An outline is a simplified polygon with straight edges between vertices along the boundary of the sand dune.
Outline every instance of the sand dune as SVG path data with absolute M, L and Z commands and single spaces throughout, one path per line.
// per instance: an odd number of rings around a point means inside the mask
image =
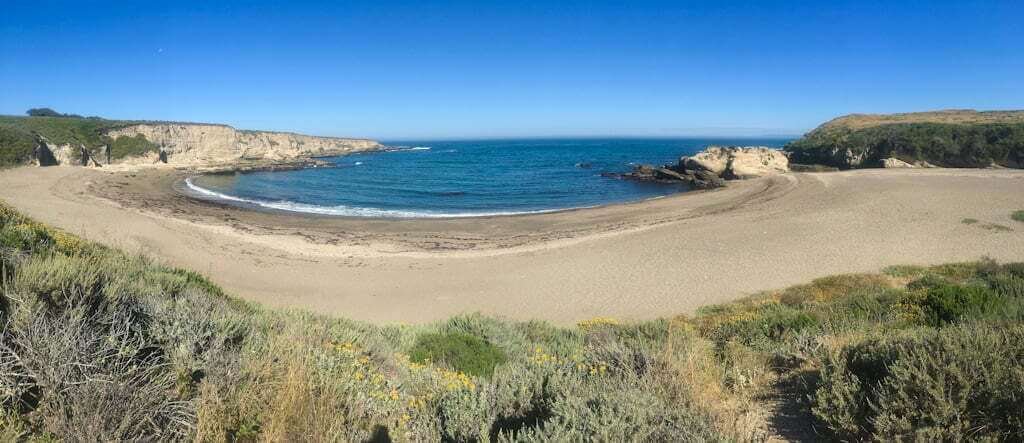
M 538 215 L 450 220 L 374 220 L 329 218 L 252 211 L 188 199 L 171 189 L 184 176 L 168 169 L 125 172 L 55 167 L 14 169 L 0 172 L 0 197 L 38 220 L 101 242 L 205 273 L 234 295 L 270 306 L 299 308 L 358 319 L 387 322 L 423 322 L 476 311 L 523 319 L 547 319 L 561 324 L 598 316 L 634 319 L 684 314 L 704 305 L 728 301 L 761 290 L 784 286 L 835 273 L 873 271 L 897 263 L 931 264 L 990 256 L 1002 260 L 1024 260 L 1024 224 L 1009 219 L 1010 212 L 1024 208 L 1024 170 L 862 170 L 836 173 L 796 174 L 732 183 L 728 188 L 630 204 Z M 964 218 L 978 219 L 978 224 L 961 223 Z

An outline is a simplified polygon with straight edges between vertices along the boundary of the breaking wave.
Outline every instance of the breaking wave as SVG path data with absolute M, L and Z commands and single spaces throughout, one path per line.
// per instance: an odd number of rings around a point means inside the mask
M 358 217 L 393 218 L 464 218 L 549 213 L 572 209 L 583 209 L 591 206 L 572 208 L 538 210 L 530 211 L 479 212 L 458 212 L 452 213 L 424 211 L 409 211 L 382 209 L 378 208 L 352 207 L 343 205 L 333 206 L 321 206 L 288 201 L 268 201 L 238 197 L 214 191 L 197 185 L 192 181 L 193 177 L 189 177 L 184 180 L 184 185 L 198 197 L 215 201 L 223 201 L 262 208 L 291 212 L 324 215 Z

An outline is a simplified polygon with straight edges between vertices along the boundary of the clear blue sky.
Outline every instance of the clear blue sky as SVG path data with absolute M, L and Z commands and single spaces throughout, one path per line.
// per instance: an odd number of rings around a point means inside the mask
M 799 134 L 834 116 L 855 112 L 893 112 L 950 108 L 1001 109 L 1024 108 L 1024 1 L 997 1 L 646 1 L 356 2 L 85 1 L 67 2 L 5 0 L 0 11 L 0 114 L 22 114 L 28 107 L 49 106 L 59 111 L 106 117 L 221 122 L 241 128 L 287 130 L 316 134 L 365 136 L 385 139 L 557 135 L 728 135 Z

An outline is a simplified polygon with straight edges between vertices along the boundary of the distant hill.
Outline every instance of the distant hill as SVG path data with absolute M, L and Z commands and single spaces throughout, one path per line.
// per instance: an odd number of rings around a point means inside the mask
M 922 161 L 945 167 L 988 167 L 994 165 L 1009 167 L 1024 167 L 1024 111 L 1001 111 L 945 110 L 944 111 L 892 114 L 853 114 L 837 118 L 823 124 L 800 139 L 790 143 L 785 147 L 793 163 L 820 164 L 843 168 L 878 167 L 884 158 L 895 157 L 909 162 Z

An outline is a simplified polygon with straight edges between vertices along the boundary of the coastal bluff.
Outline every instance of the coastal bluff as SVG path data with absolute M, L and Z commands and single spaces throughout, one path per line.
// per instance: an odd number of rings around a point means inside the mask
M 225 168 L 277 166 L 307 162 L 313 157 L 338 155 L 384 148 L 378 141 L 357 138 L 323 137 L 286 132 L 241 130 L 222 124 L 143 120 L 115 120 L 56 113 L 51 110 L 51 115 L 8 116 L 0 114 L 0 167 L 25 165 L 54 166 L 88 165 L 92 166 L 123 165 L 129 167 L 148 165 L 164 165 L 189 168 Z
M 212 124 L 145 123 L 126 126 L 109 131 L 105 134 L 112 139 L 143 137 L 158 148 L 142 156 L 126 159 L 123 163 L 151 163 L 162 160 L 171 165 L 190 166 L 213 166 L 257 162 L 285 162 L 320 156 L 339 155 L 355 152 L 379 149 L 383 146 L 377 140 L 313 136 L 284 132 L 238 130 L 229 126 Z
M 940 111 L 893 114 L 851 114 L 828 121 L 800 138 L 789 143 L 784 148 L 793 164 L 820 165 L 844 169 L 889 167 L 1006 168 L 1024 168 L 1024 111 L 997 111 L 946 110 Z

